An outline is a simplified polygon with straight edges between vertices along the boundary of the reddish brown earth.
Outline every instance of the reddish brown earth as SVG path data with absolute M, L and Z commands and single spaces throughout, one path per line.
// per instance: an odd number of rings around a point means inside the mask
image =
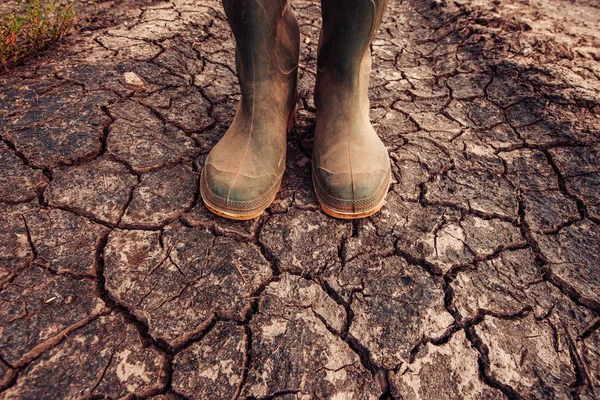
M 234 70 L 234 44 L 219 1 L 175 0 L 161 3 L 103 2 L 104 15 L 45 54 L 0 77 L 0 398 L 128 398 L 439 399 L 592 399 L 600 397 L 600 10 L 595 0 L 467 1 L 392 0 L 373 47 L 372 118 L 392 157 L 394 178 L 387 203 L 378 215 L 359 221 L 336 221 L 320 212 L 313 192 L 310 171 L 311 137 L 315 122 L 313 95 L 320 10 L 318 2 L 294 1 L 303 34 L 298 124 L 289 135 L 287 172 L 278 198 L 260 219 L 237 223 L 210 215 L 199 198 L 198 177 L 205 156 L 227 128 L 239 96 Z

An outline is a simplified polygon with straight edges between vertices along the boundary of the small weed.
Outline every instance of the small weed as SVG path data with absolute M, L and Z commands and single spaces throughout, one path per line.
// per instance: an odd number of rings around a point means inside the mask
M 27 55 L 44 48 L 49 44 L 57 40 L 69 32 L 74 24 L 73 0 L 66 3 L 62 0 L 30 0 L 26 2 L 22 0 L 17 0 L 15 7 L 11 12 L 0 15 L 0 67 L 4 69 L 17 62 Z

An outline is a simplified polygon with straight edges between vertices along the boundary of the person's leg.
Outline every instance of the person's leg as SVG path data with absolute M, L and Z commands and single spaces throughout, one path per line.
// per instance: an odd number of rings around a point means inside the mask
M 286 0 L 223 0 L 224 9 L 236 40 L 236 64 L 241 90 L 241 100 L 238 105 L 235 117 L 229 129 L 208 155 L 201 176 L 201 194 L 207 209 L 219 215 L 234 219 L 250 219 L 258 216 L 269 206 L 278 191 L 285 166 L 286 133 L 291 127 L 296 97 L 297 73 L 299 50 L 299 31 L 296 19 Z
M 383 204 L 391 179 L 390 163 L 387 151 L 374 130 L 369 119 L 368 85 L 371 68 L 370 44 L 374 37 L 382 18 L 387 0 L 322 0 L 323 27 L 319 43 L 317 80 L 315 91 L 317 118 L 313 151 L 313 181 L 318 199 L 325 213 L 340 218 L 361 218 L 377 212 Z

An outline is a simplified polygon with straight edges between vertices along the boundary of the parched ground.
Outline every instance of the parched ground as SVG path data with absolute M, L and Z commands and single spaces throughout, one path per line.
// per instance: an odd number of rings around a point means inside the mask
M 294 1 L 302 31 L 299 118 L 289 137 L 287 169 L 280 194 L 264 216 L 251 222 L 233 222 L 210 215 L 199 198 L 198 179 L 204 157 L 229 126 L 239 94 L 234 71 L 234 44 L 219 1 L 177 0 L 153 3 L 101 3 L 104 15 L 45 55 L 0 76 L 0 398 L 134 398 L 433 399 L 600 398 L 600 13 L 596 0 L 467 1 L 392 0 L 373 48 L 374 66 L 371 83 L 372 119 L 391 154 L 395 179 L 382 212 L 365 220 L 341 221 L 326 217 L 317 207 L 310 176 L 311 137 L 315 121 L 313 95 L 320 10 L 318 2 Z

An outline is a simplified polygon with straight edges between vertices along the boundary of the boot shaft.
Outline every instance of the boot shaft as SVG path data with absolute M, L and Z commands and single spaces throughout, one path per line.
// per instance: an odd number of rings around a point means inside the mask
M 327 108 L 331 104 L 346 104 L 353 103 L 361 109 L 366 107 L 368 113 L 368 90 L 371 65 L 370 45 L 375 36 L 382 19 L 388 0 L 322 0 L 322 12 L 323 24 L 318 49 L 318 69 L 315 98 L 317 109 Z
M 323 26 L 319 42 L 318 57 L 318 71 L 332 70 L 334 78 L 341 81 L 354 80 L 359 76 L 362 62 L 364 57 L 367 52 L 380 24 L 387 4 L 387 0 L 322 0 L 322 12 Z
M 297 72 L 299 57 L 299 27 L 293 11 L 286 0 L 223 0 L 224 9 L 236 41 L 236 67 L 242 95 L 242 104 L 245 109 L 251 108 L 263 98 L 271 98 L 280 102 L 286 110 L 291 108 L 295 99 Z

